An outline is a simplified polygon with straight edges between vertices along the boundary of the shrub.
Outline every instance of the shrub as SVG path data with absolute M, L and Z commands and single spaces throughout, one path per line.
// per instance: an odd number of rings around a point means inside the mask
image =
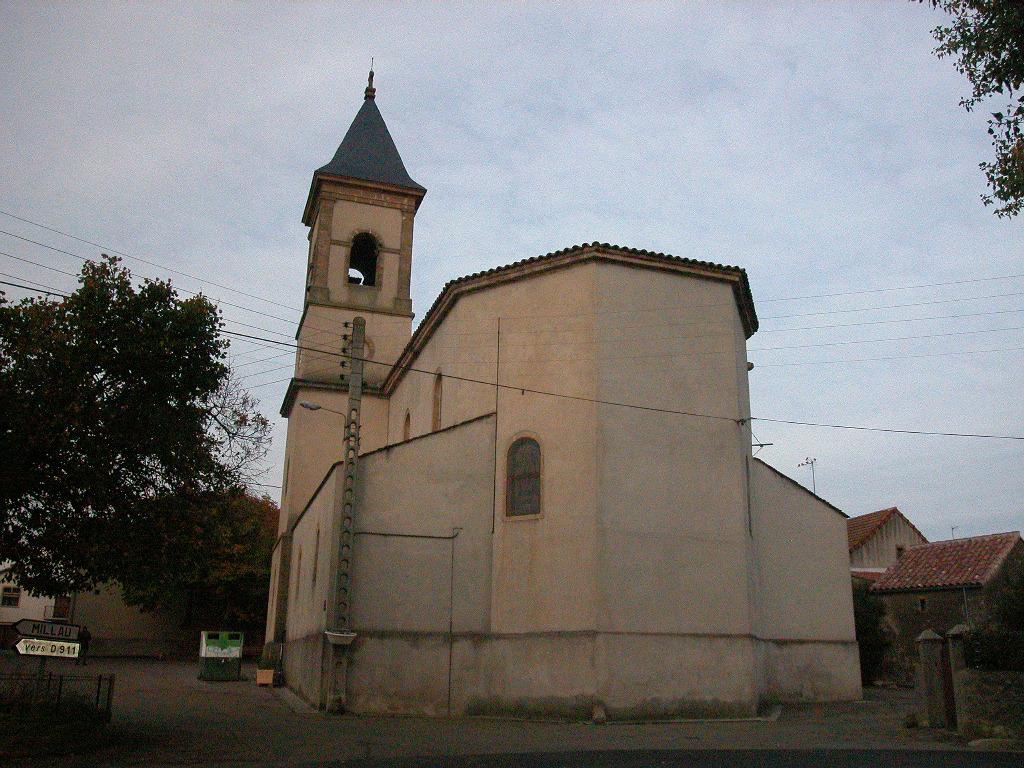
M 1024 671 L 1024 631 L 1016 631 L 1003 628 L 997 625 L 988 625 L 972 629 L 964 638 L 965 661 L 969 667 L 986 670 L 1011 671 Z
M 885 605 L 880 599 L 869 593 L 866 586 L 854 586 L 853 595 L 856 636 L 859 650 L 862 684 L 869 685 L 876 679 L 882 667 L 886 653 L 891 644 L 884 627 Z

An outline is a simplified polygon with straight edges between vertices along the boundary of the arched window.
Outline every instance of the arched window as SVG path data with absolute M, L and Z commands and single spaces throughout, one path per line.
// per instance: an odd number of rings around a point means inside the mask
M 408 441 L 411 437 L 411 413 L 407 410 L 404 420 L 403 429 L 403 440 Z
M 440 370 L 435 376 L 433 391 L 432 428 L 433 431 L 439 430 L 441 426 L 443 391 L 443 376 Z
M 541 510 L 541 451 L 538 442 L 532 438 L 522 437 L 514 441 L 508 449 L 506 471 L 507 475 L 506 486 L 506 516 L 538 515 Z
M 353 238 L 350 251 L 348 278 L 349 283 L 371 286 L 376 285 L 376 276 L 379 251 L 379 244 L 375 237 L 371 234 L 363 232 L 358 234 Z

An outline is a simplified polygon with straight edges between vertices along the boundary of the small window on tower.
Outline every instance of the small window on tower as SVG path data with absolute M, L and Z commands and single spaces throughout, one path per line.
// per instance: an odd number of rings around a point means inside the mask
M 349 283 L 371 286 L 376 285 L 376 276 L 379 251 L 379 245 L 377 239 L 370 233 L 359 233 L 353 238 L 350 251 L 348 278 Z

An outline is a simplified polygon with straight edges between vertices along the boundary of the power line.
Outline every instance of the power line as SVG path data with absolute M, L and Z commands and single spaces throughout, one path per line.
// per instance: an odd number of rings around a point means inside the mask
M 115 249 L 28 218 L 0 209 L 0 213 L 11 218 L 69 238 L 154 267 L 251 298 L 298 312 L 303 311 L 301 309 L 235 288 Z M 772 298 L 761 298 L 759 302 L 775 302 L 871 294 L 877 293 L 971 284 L 1001 280 L 1023 278 L 1024 274 L 1007 275 L 910 285 Z M 600 314 L 635 313 L 676 308 L 677 304 L 664 307 L 632 308 L 627 310 L 593 313 Z M 965 301 L 1021 294 L 1002 294 L 990 297 L 971 297 L 913 304 L 897 305 L 893 307 L 912 306 L 949 301 Z M 83 257 L 0 229 L 5 234 L 79 258 Z M 260 314 L 266 314 L 256 310 L 220 300 L 224 304 Z M 833 310 L 837 312 L 866 311 L 870 309 L 882 309 L 891 307 L 873 307 L 873 308 Z M 530 315 L 522 317 L 553 317 L 574 315 Z M 293 321 L 271 315 L 266 315 L 287 322 Z M 762 318 L 787 317 L 802 315 L 784 315 Z M 809 315 L 828 313 L 805 313 Z
M 871 307 L 851 308 L 783 315 L 767 316 L 759 319 L 766 320 L 816 316 L 890 309 L 923 306 L 970 301 L 1023 296 L 1024 292 L 1007 293 L 968 297 L 963 297 L 897 304 L 886 305 Z
M 84 262 L 91 261 L 91 259 L 69 251 L 4 230 L 0 230 L 0 234 L 4 234 L 15 238 L 27 243 L 35 245 L 66 255 Z M 211 299 L 215 300 L 221 304 L 275 319 L 284 322 L 293 323 L 295 319 L 289 318 L 285 318 L 238 304 L 230 302 L 226 300 L 206 295 Z M 209 281 L 205 281 L 199 278 L 195 278 L 190 275 L 143 260 L 143 263 L 150 264 L 160 269 L 164 269 L 170 272 L 183 275 L 202 282 L 208 282 L 212 285 L 223 288 L 220 284 Z M 177 289 L 188 295 L 195 296 L 200 295 L 200 292 L 194 292 L 179 286 Z M 112 249 L 111 252 L 124 255 Z M 251 296 L 243 292 L 236 291 L 244 295 Z M 292 309 L 286 305 L 280 305 Z
M 837 429 L 918 435 L 975 438 L 1014 440 L 1024 441 L 1024 436 L 950 432 L 871 427 L 790 420 L 777 419 L 764 417 L 752 417 L 751 420 L 773 423 L 806 426 Z
M 47 295 L 54 295 L 61 296 L 65 298 L 69 298 L 69 294 L 54 290 L 44 290 L 16 283 L 0 280 L 0 284 L 23 289 L 31 292 L 40 293 Z
M 1007 279 L 1015 279 L 1024 277 L 1024 274 L 1015 274 L 1013 275 L 997 276 L 933 283 L 859 290 L 807 295 L 764 299 L 759 301 L 775 302 L 801 300 L 819 298 L 832 298 L 844 296 L 860 295 L 905 290 L 914 290 L 923 288 L 944 287 Z
M 780 367 L 831 364 L 839 364 L 898 360 L 928 358 L 963 355 L 1017 351 L 1024 351 L 1024 347 L 1007 347 L 1009 348 L 986 349 L 914 354 L 906 354 L 894 356 L 832 360 L 820 360 L 772 363 L 758 363 L 756 367 Z
M 399 366 L 402 370 L 459 381 L 478 384 L 521 392 L 574 400 L 596 404 L 637 409 L 652 412 L 734 422 L 742 426 L 747 420 L 731 417 L 619 402 L 555 392 L 461 376 L 407 366 Z M 1015 440 L 1024 440 L 1024 436 L 929 431 L 871 427 L 856 425 L 830 424 L 782 420 L 763 417 L 750 417 L 751 420 L 840 429 L 889 433 Z M 392 364 L 355 357 L 365 363 L 380 365 L 395 368 Z M 302 349 L 301 345 L 295 345 L 264 339 L 271 342 Z M 350 358 L 342 353 L 325 353 L 341 358 Z
M 4 210 L 0 210 L 1 214 L 17 220 L 95 247 L 100 248 L 132 260 L 204 283 L 254 299 L 285 308 L 300 312 L 303 310 L 253 294 L 178 270 L 109 247 L 26 218 L 21 217 Z
M 1013 326 L 1000 328 L 959 331 L 935 334 L 925 334 L 874 339 L 853 340 L 794 345 L 786 345 L 774 347 L 748 348 L 747 352 L 760 352 L 793 349 L 814 348 L 818 347 L 898 341 L 924 339 L 1007 331 L 1024 330 L 1024 326 Z
M 949 315 L 921 317 L 917 318 L 902 318 L 855 322 L 851 323 L 796 327 L 792 328 L 760 329 L 760 332 L 781 332 L 856 327 L 868 325 L 889 324 L 903 322 L 910 322 L 988 316 L 1024 312 L 1024 307 L 1012 309 L 973 313 L 965 313 Z

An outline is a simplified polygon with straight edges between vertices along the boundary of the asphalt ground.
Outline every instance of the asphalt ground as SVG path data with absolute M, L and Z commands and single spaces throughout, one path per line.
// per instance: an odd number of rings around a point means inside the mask
M 1024 754 L 974 752 L 953 732 L 905 727 L 905 716 L 914 709 L 914 693 L 900 690 L 869 690 L 863 702 L 783 707 L 774 718 L 751 721 L 722 721 L 602 724 L 476 718 L 372 717 L 327 714 L 313 710 L 284 690 L 256 687 L 253 667 L 246 665 L 242 682 L 210 682 L 197 680 L 199 661 L 98 659 L 81 668 L 64 661 L 53 662 L 51 670 L 116 675 L 112 723 L 88 734 L 65 723 L 0 725 L 0 766 L 64 767 L 225 765 L 236 766 L 431 766 L 459 768 L 466 766 L 849 766 L 1024 766 Z M 22 660 L 2 657 L 0 672 L 35 668 Z

